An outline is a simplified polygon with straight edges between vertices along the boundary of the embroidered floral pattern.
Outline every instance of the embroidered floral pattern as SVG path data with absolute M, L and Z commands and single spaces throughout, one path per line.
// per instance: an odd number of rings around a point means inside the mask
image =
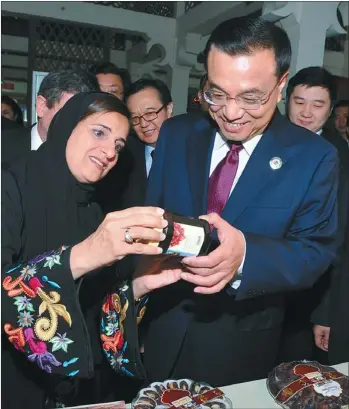
M 68 327 L 72 327 L 72 319 L 65 306 L 60 303 L 61 298 L 60 293 L 51 290 L 61 288 L 56 282 L 52 281 L 44 274 L 41 278 L 38 270 L 46 269 L 50 270 L 54 267 L 61 266 L 61 255 L 68 248 L 64 246 L 58 250 L 49 252 L 34 258 L 25 265 L 20 264 L 6 272 L 7 275 L 3 281 L 3 288 L 7 291 L 7 295 L 14 300 L 14 305 L 18 313 L 17 320 L 18 327 L 14 328 L 9 322 L 4 325 L 4 329 L 10 341 L 16 349 L 27 354 L 29 361 L 36 363 L 43 370 L 51 374 L 53 367 L 67 367 L 74 364 L 78 361 L 78 357 L 71 357 L 66 361 L 60 362 L 54 354 L 57 350 L 68 354 L 68 348 L 74 341 L 68 337 L 67 332 L 61 333 L 57 332 L 59 325 L 60 319 L 67 323 Z M 79 370 L 71 370 L 65 375 L 72 376 L 77 374 Z
M 17 306 L 17 309 L 20 313 L 20 311 L 25 310 L 29 311 L 34 312 L 34 309 L 32 304 L 30 301 L 30 299 L 25 296 L 20 296 L 22 297 L 14 297 L 15 301 L 14 305 Z
M 120 289 L 118 293 L 109 294 L 106 298 L 102 308 L 101 333 L 102 348 L 110 364 L 114 370 L 121 371 L 130 376 L 134 376 L 131 369 L 133 363 L 126 357 L 129 344 L 125 339 L 125 333 L 124 324 L 130 303 L 128 297 L 129 287 L 126 285 Z M 148 299 L 146 296 L 139 304 L 137 307 L 137 324 L 140 322 L 144 314 Z
M 31 327 L 34 321 L 34 319 L 32 315 L 29 312 L 25 311 L 24 312 L 20 312 L 20 316 L 19 317 L 18 322 L 21 327 Z
M 101 325 L 101 334 L 102 346 L 107 358 L 113 369 L 120 370 L 129 375 L 134 376 L 123 365 L 129 362 L 123 356 L 127 348 L 127 343 L 124 339 L 124 332 L 123 323 L 126 317 L 127 310 L 129 306 L 129 302 L 124 292 L 120 290 L 120 295 L 115 293 L 107 296 L 102 308 L 103 314 Z
M 53 337 L 50 341 L 52 344 L 53 342 L 52 352 L 53 352 L 60 349 L 67 353 L 68 351 L 68 345 L 74 342 L 75 341 L 73 341 L 67 337 L 66 333 L 65 333 L 62 335 L 58 333 L 57 332 L 57 336 Z

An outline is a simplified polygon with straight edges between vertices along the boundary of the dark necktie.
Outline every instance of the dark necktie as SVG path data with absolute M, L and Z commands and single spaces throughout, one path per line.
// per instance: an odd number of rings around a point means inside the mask
M 150 153 L 150 154 L 153 162 L 155 151 L 155 149 L 153 149 Z
M 217 166 L 211 175 L 209 180 L 207 213 L 217 212 L 220 215 L 229 197 L 232 186 L 237 172 L 239 161 L 239 152 L 242 148 L 242 144 L 232 144 L 230 149 L 226 155 Z

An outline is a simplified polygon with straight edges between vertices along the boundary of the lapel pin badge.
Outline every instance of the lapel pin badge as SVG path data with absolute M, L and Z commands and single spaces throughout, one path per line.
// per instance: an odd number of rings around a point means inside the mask
M 281 168 L 283 163 L 281 158 L 279 157 L 274 157 L 270 160 L 269 164 L 272 170 L 277 170 Z

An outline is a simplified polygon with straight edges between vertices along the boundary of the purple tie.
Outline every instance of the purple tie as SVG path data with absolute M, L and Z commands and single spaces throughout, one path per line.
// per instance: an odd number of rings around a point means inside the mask
M 239 152 L 242 148 L 242 144 L 232 144 L 230 150 L 217 166 L 211 175 L 209 180 L 207 213 L 217 212 L 220 215 L 229 197 L 232 186 L 237 172 L 239 161 Z

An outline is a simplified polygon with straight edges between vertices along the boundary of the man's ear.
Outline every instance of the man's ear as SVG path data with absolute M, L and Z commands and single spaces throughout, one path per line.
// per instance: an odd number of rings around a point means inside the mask
M 168 118 L 170 118 L 172 116 L 173 110 L 173 104 L 172 102 L 168 104 L 166 108 Z
M 282 101 L 282 92 L 287 82 L 289 74 L 289 72 L 286 72 L 281 79 L 278 86 L 278 99 L 277 101 L 278 103 Z
M 36 111 L 38 118 L 42 118 L 45 114 L 48 109 L 47 105 L 47 101 L 46 98 L 40 95 L 38 95 L 36 99 Z

